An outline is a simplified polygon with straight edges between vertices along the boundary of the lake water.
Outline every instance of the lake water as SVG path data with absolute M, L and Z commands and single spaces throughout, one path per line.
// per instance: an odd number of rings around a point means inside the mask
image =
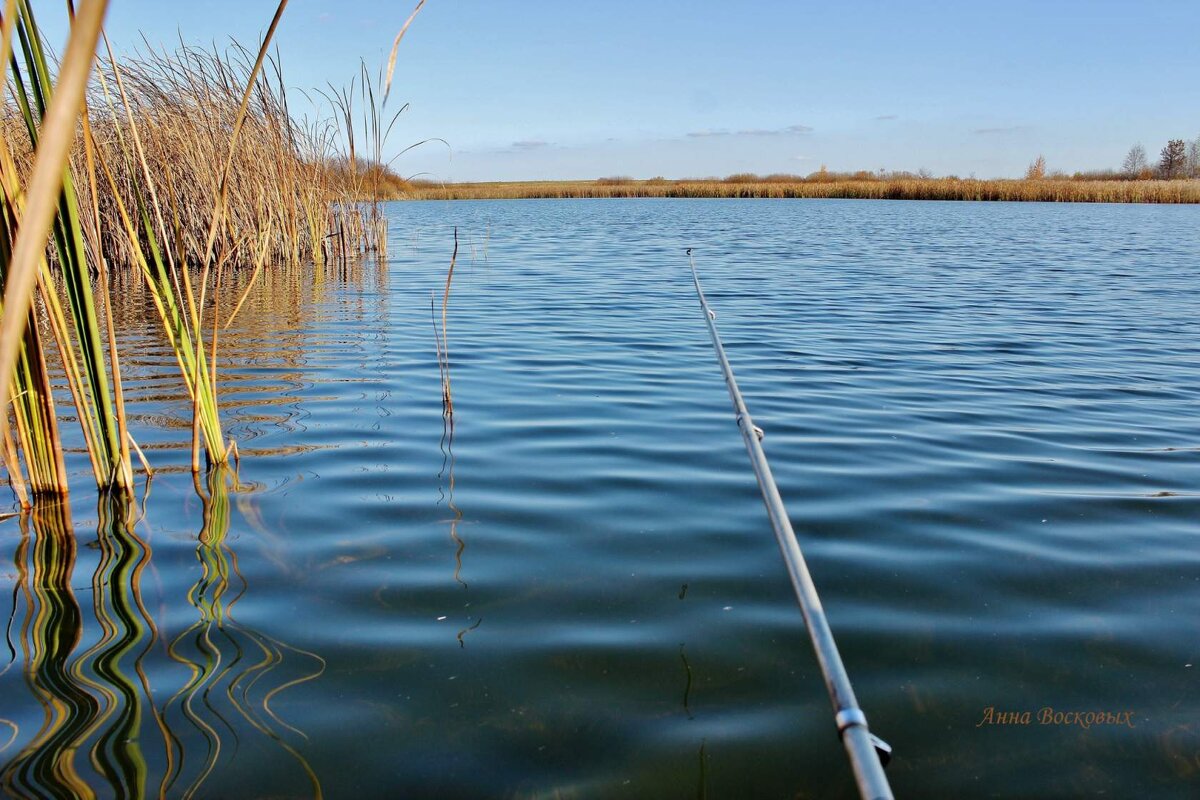
M 389 259 L 344 269 L 272 271 L 223 340 L 224 419 L 242 454 L 240 474 L 194 483 L 188 471 L 189 412 L 148 303 L 134 282 L 120 291 L 132 431 L 158 470 L 133 526 L 93 496 L 79 452 L 71 506 L 0 522 L 0 616 L 7 638 L 0 684 L 0 792 L 6 796 L 385 797 L 841 798 L 855 795 L 826 694 L 762 506 L 691 285 L 684 248 L 692 247 L 722 334 L 871 727 L 896 749 L 888 774 L 899 797 L 1197 797 L 1200 788 L 1200 207 L 808 201 L 578 201 L 393 204 Z M 454 426 L 445 423 L 430 301 L 439 305 L 456 225 L 461 243 L 447 313 Z M 1044 709 L 1126 715 L 1123 724 L 1040 724 Z

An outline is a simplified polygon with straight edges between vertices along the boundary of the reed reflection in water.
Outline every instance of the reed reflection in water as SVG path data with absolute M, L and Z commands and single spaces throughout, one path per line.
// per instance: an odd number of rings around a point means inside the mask
M 190 679 L 164 704 L 163 717 L 171 721 L 172 767 L 164 777 L 162 794 L 168 794 L 178 783 L 186 786 L 181 796 L 190 798 L 224 761 L 236 757 L 237 748 L 224 748 L 223 730 L 237 746 L 242 721 L 296 760 L 310 782 L 314 797 L 322 797 L 320 782 L 304 757 L 284 737 L 284 731 L 302 738 L 305 734 L 283 721 L 270 706 L 272 699 L 287 689 L 318 678 L 324 670 L 324 661 L 316 654 L 290 646 L 262 632 L 243 626 L 233 618 L 233 609 L 249 588 L 227 539 L 230 527 L 230 489 L 237 477 L 225 470 L 210 471 L 205 483 L 196 487 L 203 503 L 203 523 L 196 552 L 202 574 L 187 596 L 200 618 L 172 640 L 167 650 L 171 658 L 189 669 Z M 307 661 L 298 677 L 277 677 L 290 656 Z
M 43 711 L 41 726 L 0 771 L 0 786 L 8 797 L 93 797 L 88 781 L 80 773 L 79 752 L 87 752 L 83 743 L 102 715 L 102 701 L 89 690 L 92 680 L 84 678 L 76 652 L 82 637 L 82 612 L 71 585 L 77 547 L 69 509 L 65 504 L 42 503 L 28 516 L 21 517 L 21 538 L 14 557 L 17 576 L 13 615 L 18 627 L 19 659 L 27 688 Z
M 388 272 L 384 261 L 366 259 L 343 266 L 277 265 L 262 273 L 237 317 L 220 330 L 221 369 L 219 391 L 224 423 L 237 442 L 243 461 L 330 447 L 322 443 L 273 440 L 268 446 L 261 440 L 276 433 L 305 433 L 313 423 L 307 401 L 337 398 L 339 386 L 321 387 L 320 394 L 312 394 L 314 367 L 323 366 L 329 353 L 328 342 L 313 342 L 308 328 L 314 324 L 336 330 L 350 324 L 387 325 Z M 160 346 L 161 334 L 150 295 L 143 284 L 124 271 L 113 274 L 110 293 L 126 350 L 122 365 L 131 428 L 157 474 L 190 472 L 186 457 L 191 435 L 191 400 L 169 371 L 178 369 L 172 353 Z M 250 270 L 233 270 L 227 277 L 223 292 L 240 297 L 249 287 Z M 339 357 L 357 358 L 346 366 L 359 366 L 365 372 L 373 367 L 365 343 L 354 353 L 338 353 Z
M 237 480 L 227 471 L 217 471 L 198 487 L 204 512 L 196 552 L 201 574 L 186 597 L 199 619 L 170 639 L 164 636 L 144 600 L 143 581 L 153 551 L 138 531 L 138 507 L 114 496 L 101 497 L 97 511 L 96 539 L 81 551 L 68 504 L 43 504 L 20 520 L 20 538 L 15 547 L 13 605 L 6 628 L 10 660 L 0 678 L 6 707 L 0 713 L 5 731 L 0 746 L 0 793 L 16 798 L 194 797 L 255 737 L 299 764 L 307 779 L 306 795 L 321 797 L 319 780 L 302 755 L 285 737 L 305 738 L 278 715 L 271 702 L 286 690 L 319 677 L 325 667 L 322 659 L 234 621 L 232 610 L 248 589 L 229 543 L 231 493 Z M 76 595 L 74 580 L 94 560 L 91 615 Z M 34 703 L 17 698 L 18 673 Z M 27 716 L 9 719 L 9 708 L 25 708 Z

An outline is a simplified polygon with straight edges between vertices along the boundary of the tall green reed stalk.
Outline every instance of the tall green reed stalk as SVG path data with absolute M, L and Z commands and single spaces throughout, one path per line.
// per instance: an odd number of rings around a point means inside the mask
M 54 337 L 66 369 L 66 373 L 98 487 L 131 489 L 133 480 L 120 381 L 120 371 L 115 342 L 108 340 L 107 356 L 91 273 L 106 278 L 102 257 L 96 258 L 97 265 L 89 262 L 79 201 L 70 168 L 64 168 L 53 232 L 57 271 L 44 277 L 39 292 L 48 310 Z M 29 0 L 19 0 L 16 30 L 24 57 L 25 69 L 12 60 L 12 90 L 32 146 L 36 151 L 53 83 Z M 68 331 L 56 291 L 58 285 L 64 292 L 72 328 Z M 105 303 L 106 329 L 112 334 L 112 319 Z
M 0 321 L 0 431 L 4 433 L 6 461 L 11 475 L 16 474 L 8 430 L 8 403 L 10 390 L 21 393 L 46 389 L 44 358 L 39 366 L 31 350 L 41 344 L 26 333 L 35 321 L 31 316 L 35 288 L 42 277 L 42 296 L 52 294 L 44 285 L 45 247 L 53 227 L 56 247 L 74 257 L 78 225 L 61 217 L 74 201 L 66 166 L 107 6 L 106 0 L 84 0 L 73 19 L 71 33 L 54 86 L 45 70 L 36 27 L 26 0 L 7 0 L 0 26 L 0 53 L 8 63 L 14 34 L 20 39 L 28 73 L 24 75 L 15 57 L 10 60 L 15 93 L 28 125 L 33 119 L 33 107 L 37 107 L 37 125 L 31 136 L 35 154 L 33 167 L 22 196 L 10 193 L 12 173 L 5 176 L 5 246 L 1 254 L 4 283 L 3 317 Z M 52 404 L 47 397 L 39 401 L 38 414 L 27 414 L 17 402 L 18 435 L 23 421 L 37 426 L 25 428 L 23 445 L 34 439 L 37 444 L 24 449 L 32 493 L 63 493 L 66 483 Z M 88 375 L 92 414 L 82 406 L 79 413 L 86 430 L 92 425 L 104 435 L 103 450 L 92 451 L 99 483 L 121 482 L 125 477 L 118 458 L 121 447 L 106 385 L 97 375 Z M 89 312 L 83 299 L 70 303 L 78 328 L 85 370 L 103 367 L 103 354 L 95 337 L 94 308 Z M 103 481 L 98 461 L 109 467 L 108 479 Z M 19 361 L 27 367 L 10 380 Z M 36 102 L 30 108 L 30 92 Z M 4 159 L 6 172 L 11 159 Z M 9 154 L 9 142 L 2 149 Z

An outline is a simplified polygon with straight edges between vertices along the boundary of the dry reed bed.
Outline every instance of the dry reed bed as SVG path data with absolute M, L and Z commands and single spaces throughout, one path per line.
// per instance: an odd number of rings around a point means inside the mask
M 192 405 L 192 471 L 237 458 L 236 442 L 225 438 L 217 408 L 219 333 L 237 317 L 263 267 L 307 261 L 345 263 L 361 252 L 383 251 L 388 230 L 379 203 L 389 172 L 379 164 L 386 132 L 373 84 L 366 73 L 330 98 L 332 119 L 298 123 L 290 112 L 280 66 L 269 57 L 270 43 L 288 1 L 281 0 L 256 54 L 235 44 L 223 52 L 197 49 L 153 50 L 117 63 L 101 34 L 105 0 L 80 0 L 65 56 L 56 70 L 44 47 L 30 0 L 6 0 L 0 19 L 0 61 L 6 72 L 6 99 L 0 103 L 0 288 L 4 293 L 0 346 L 0 451 L 9 482 L 22 506 L 68 492 L 56 404 L 67 395 L 77 414 L 97 489 L 132 494 L 132 451 L 141 452 L 127 426 L 110 277 L 126 270 L 146 284 Z M 362 119 L 372 164 L 356 158 L 352 121 Z M 231 268 L 254 267 L 243 291 L 233 294 Z M 58 391 L 50 377 L 52 360 L 61 364 L 68 392 Z M 377 79 L 386 97 L 391 75 Z
M 593 181 L 474 183 L 435 185 L 414 182 L 407 195 L 407 199 L 424 200 L 576 198 L 837 198 L 860 199 L 1147 203 L 1200 203 L 1200 180 L 1097 181 L 1079 180 L 984 180 L 943 178 L 937 179 L 860 180 L 826 181 L 703 180 Z
M 85 215 L 85 235 L 92 258 L 102 252 L 114 268 L 133 266 L 137 260 L 118 206 L 135 215 L 138 205 L 137 188 L 152 180 L 159 201 L 169 212 L 173 254 L 187 264 L 202 264 L 230 139 L 254 62 L 254 54 L 235 44 L 222 53 L 184 46 L 172 51 L 149 50 L 137 58 L 100 61 L 88 92 L 87 111 L 96 162 L 88 169 L 85 137 L 77 136 L 71 156 L 71 171 L 85 205 L 94 197 L 100 211 L 98 224 Z M 297 122 L 292 115 L 279 66 L 271 62 L 256 78 L 229 169 L 223 217 L 212 252 L 231 264 L 253 264 L 264 246 L 268 262 L 323 261 L 327 256 L 340 255 L 343 236 L 348 254 L 374 250 L 384 245 L 384 233 L 369 205 L 399 192 L 394 175 L 376 165 L 343 156 L 345 132 L 335 118 L 319 122 Z M 20 111 L 10 97 L 0 110 L 0 134 L 12 149 L 18 172 L 28 176 L 34 157 Z M 371 113 L 368 109 L 350 109 L 351 113 Z

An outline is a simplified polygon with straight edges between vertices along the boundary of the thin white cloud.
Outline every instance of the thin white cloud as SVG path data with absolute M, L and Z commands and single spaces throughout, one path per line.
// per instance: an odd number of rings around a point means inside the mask
M 534 140 L 520 140 L 512 142 L 511 147 L 513 150 L 524 151 L 534 150 L 546 148 L 550 146 L 549 142 L 542 140 Z
M 729 136 L 752 136 L 756 137 L 773 136 L 802 135 L 813 132 L 812 126 L 797 124 L 781 128 L 769 129 L 758 128 L 754 129 L 743 129 L 735 131 L 730 131 L 726 129 L 708 129 L 686 133 L 688 138 L 699 138 Z
M 1009 126 L 982 128 L 973 129 L 972 133 L 979 135 L 1005 135 L 1028 131 L 1030 126 L 1020 125 Z
M 814 130 L 811 126 L 798 124 L 776 129 L 749 129 L 737 131 L 738 135 L 753 136 L 776 136 L 799 135 L 810 133 Z

